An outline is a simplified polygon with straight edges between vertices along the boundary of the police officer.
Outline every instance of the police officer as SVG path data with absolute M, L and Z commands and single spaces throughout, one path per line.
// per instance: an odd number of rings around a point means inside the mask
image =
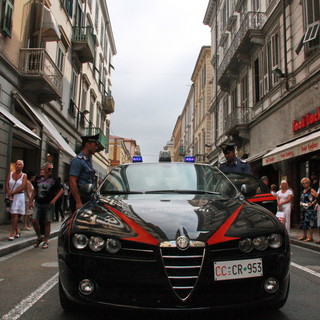
M 70 208 L 72 212 L 82 207 L 87 200 L 84 194 L 81 194 L 81 187 L 87 184 L 94 184 L 95 180 L 95 171 L 92 164 L 92 155 L 103 150 L 104 149 L 103 145 L 99 141 L 99 134 L 92 136 L 85 136 L 81 137 L 82 141 L 82 149 L 80 153 L 72 160 L 70 164 L 69 181 L 71 194 L 70 199 Z
M 243 173 L 251 174 L 251 168 L 249 164 L 245 161 L 236 157 L 235 150 L 235 143 L 225 143 L 220 146 L 221 147 L 225 157 L 225 161 L 224 161 L 219 164 L 219 168 L 222 172 L 226 172 Z

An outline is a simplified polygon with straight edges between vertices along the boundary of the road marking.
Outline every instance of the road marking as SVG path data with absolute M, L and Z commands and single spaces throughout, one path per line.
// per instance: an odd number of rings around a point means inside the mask
M 18 319 L 31 307 L 44 295 L 52 288 L 58 283 L 58 273 L 55 274 L 55 275 L 37 289 L 33 292 L 26 298 L 24 299 L 6 314 L 1 318 L 4 320 L 14 320 Z
M 291 262 L 291 266 L 292 266 L 301 270 L 309 273 L 315 276 L 320 278 L 320 273 L 317 272 L 311 269 L 297 264 L 293 262 Z

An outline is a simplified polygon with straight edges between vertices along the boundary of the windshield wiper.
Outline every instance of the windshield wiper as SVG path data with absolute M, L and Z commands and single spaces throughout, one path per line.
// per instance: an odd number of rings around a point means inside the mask
M 221 193 L 220 192 L 216 192 L 203 190 L 186 190 L 174 189 L 170 190 L 167 189 L 163 190 L 159 190 L 145 191 L 144 193 L 148 194 L 157 193 L 170 193 L 187 194 L 206 194 L 217 195 L 221 195 Z
M 135 191 L 121 191 L 115 190 L 111 190 L 109 191 L 101 193 L 104 195 L 112 194 L 116 195 L 127 194 L 142 194 L 145 192 Z

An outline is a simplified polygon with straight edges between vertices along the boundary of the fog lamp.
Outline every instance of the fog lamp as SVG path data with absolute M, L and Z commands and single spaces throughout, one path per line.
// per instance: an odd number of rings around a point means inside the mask
M 279 234 L 272 234 L 268 236 L 268 242 L 270 247 L 273 248 L 277 249 L 277 248 L 281 247 L 283 240 L 282 241 L 282 236 Z
M 252 251 L 253 250 L 253 246 L 252 241 L 250 238 L 244 238 L 246 239 L 241 239 L 239 242 L 239 248 L 242 252 L 247 253 Z
M 105 242 L 101 237 L 95 236 L 91 236 L 89 240 L 89 248 L 94 251 L 96 252 L 101 251 L 104 246 Z
M 258 236 L 253 239 L 253 245 L 256 250 L 261 251 L 265 250 L 268 246 L 269 244 L 267 240 L 267 237 L 265 236 Z
M 85 295 L 90 295 L 94 290 L 94 285 L 92 281 L 88 279 L 85 279 L 80 282 L 79 287 L 80 292 Z
M 81 234 L 75 234 L 72 239 L 73 244 L 76 249 L 83 249 L 87 246 L 88 242 L 88 238 L 85 235 Z
M 121 248 L 121 244 L 119 240 L 111 238 L 107 239 L 105 246 L 106 250 L 110 253 L 117 253 Z
M 268 278 L 264 283 L 264 288 L 267 293 L 275 293 L 279 288 L 279 283 L 277 279 L 273 278 Z

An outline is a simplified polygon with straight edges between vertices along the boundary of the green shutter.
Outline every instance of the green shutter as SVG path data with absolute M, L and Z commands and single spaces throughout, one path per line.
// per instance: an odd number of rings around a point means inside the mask
M 12 21 L 13 9 L 14 5 L 13 4 L 13 0 L 6 0 L 5 3 L 4 7 L 3 26 L 3 32 L 5 32 L 8 37 L 11 37 L 12 25 Z

